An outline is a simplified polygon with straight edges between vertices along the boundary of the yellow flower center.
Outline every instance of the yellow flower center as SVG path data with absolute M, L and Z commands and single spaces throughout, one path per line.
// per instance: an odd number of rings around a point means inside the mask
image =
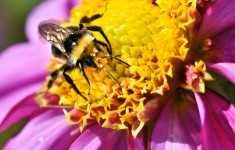
M 96 14 L 100 14 L 104 13 L 102 17 L 90 23 L 92 25 L 101 26 L 111 43 L 113 50 L 113 56 L 120 55 L 120 59 L 130 65 L 130 67 L 116 60 L 108 60 L 104 66 L 116 80 L 120 83 L 121 87 L 114 82 L 103 70 L 85 67 L 85 71 L 91 84 L 90 88 L 78 68 L 67 73 L 72 79 L 79 90 L 90 101 L 87 101 L 75 92 L 71 87 L 64 79 L 62 75 L 58 77 L 52 87 L 48 90 L 45 84 L 44 89 L 48 91 L 51 95 L 55 95 L 59 97 L 59 104 L 64 110 L 66 116 L 70 124 L 79 124 L 81 130 L 85 127 L 87 123 L 94 120 L 106 127 L 116 129 L 124 129 L 131 127 L 133 135 L 136 136 L 145 124 L 152 120 L 157 116 L 152 113 L 159 111 L 161 106 L 169 95 L 170 91 L 175 90 L 179 82 L 179 76 L 178 72 L 182 69 L 180 65 L 185 59 L 189 49 L 189 38 L 191 35 L 189 28 L 193 23 L 195 18 L 190 15 L 196 8 L 196 0 L 157 0 L 155 4 L 147 0 L 134 0 L 130 1 L 122 0 L 87 0 L 80 5 L 72 9 L 70 21 L 61 23 L 62 27 L 71 26 L 77 26 L 81 18 L 85 15 L 89 17 Z M 61 67 L 63 63 L 53 58 L 48 68 L 50 72 Z M 39 94 L 37 100 L 43 106 L 48 106 L 50 103 L 48 98 Z M 100 34 L 92 32 L 96 39 L 106 42 Z M 152 109 L 151 114 L 147 111 Z M 90 89 L 90 95 L 87 94 Z

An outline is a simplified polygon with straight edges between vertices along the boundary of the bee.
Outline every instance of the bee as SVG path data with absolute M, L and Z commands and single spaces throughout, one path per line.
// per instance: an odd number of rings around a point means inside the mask
M 52 86 L 55 80 L 58 76 L 59 72 L 62 72 L 64 78 L 71 86 L 75 91 L 78 94 L 85 99 L 87 97 L 83 96 L 70 77 L 66 72 L 70 71 L 76 68 L 78 68 L 85 79 L 89 87 L 88 95 L 90 92 L 90 82 L 83 67 L 90 67 L 97 68 L 104 71 L 113 81 L 120 86 L 119 82 L 107 71 L 104 67 L 108 59 L 115 59 L 129 66 L 130 65 L 118 58 L 118 56 L 112 56 L 112 48 L 109 40 L 104 32 L 100 26 L 86 26 L 83 24 L 88 24 L 92 21 L 101 17 L 104 14 L 97 14 L 90 17 L 84 16 L 80 21 L 79 26 L 62 27 L 56 24 L 50 23 L 43 23 L 38 26 L 38 30 L 41 36 L 46 40 L 52 44 L 51 48 L 53 56 L 62 59 L 66 62 L 62 67 L 54 71 L 50 74 L 51 78 L 48 83 L 48 90 Z M 98 40 L 91 32 L 99 32 L 102 36 L 104 38 L 105 42 Z M 106 56 L 103 50 L 104 48 L 107 52 Z

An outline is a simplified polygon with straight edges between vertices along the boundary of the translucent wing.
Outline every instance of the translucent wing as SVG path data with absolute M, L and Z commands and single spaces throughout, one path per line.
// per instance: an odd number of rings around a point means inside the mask
M 39 25 L 38 30 L 41 36 L 56 47 L 58 49 L 65 55 L 68 57 L 70 57 L 67 54 L 65 49 L 64 48 L 64 42 L 68 36 L 75 33 L 75 31 L 68 28 L 64 28 L 52 23 L 44 23 Z

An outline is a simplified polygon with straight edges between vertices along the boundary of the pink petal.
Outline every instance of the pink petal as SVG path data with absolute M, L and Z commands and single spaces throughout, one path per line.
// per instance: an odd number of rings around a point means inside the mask
M 147 147 L 146 143 L 147 137 L 147 130 L 146 132 L 143 128 L 142 130 L 135 139 L 130 132 L 128 135 L 129 135 L 128 138 L 129 136 L 128 141 L 128 150 L 143 150 L 147 149 L 144 147 Z
M 202 56 L 204 61 L 213 63 L 220 62 L 235 62 L 235 27 L 231 27 L 217 35 L 213 37 L 211 37 L 211 41 L 212 45 L 209 48 L 209 50 L 206 50 L 202 52 Z
M 126 150 L 127 148 L 127 132 L 126 134 L 125 130 L 114 130 L 100 127 L 100 125 L 96 124 L 89 126 L 85 131 L 84 130 L 81 134 L 72 144 L 69 149 L 72 150 L 81 150 L 79 149 L 86 150 L 94 150 L 98 149 L 103 150 L 115 150 L 113 149 L 122 150 Z
M 204 40 L 209 37 L 211 37 L 217 34 L 222 32 L 224 30 L 235 25 L 235 1 L 233 0 L 216 0 L 207 10 L 204 15 L 198 32 L 198 40 Z
M 71 7 L 78 4 L 79 2 L 79 0 L 45 0 L 43 3 L 34 9 L 28 17 L 26 24 L 26 35 L 28 39 L 28 40 L 36 42 L 42 42 L 39 40 L 38 27 L 39 23 L 46 20 L 55 19 L 57 20 L 68 19 Z
M 20 88 L 29 84 L 40 81 L 45 79 L 45 76 L 49 73 L 45 69 L 46 64 L 49 62 L 49 56 L 51 56 L 51 52 L 44 47 L 36 44 L 26 43 L 22 43 L 13 46 L 7 49 L 2 53 L 0 55 L 0 66 L 1 70 L 0 77 L 1 84 L 0 85 L 0 96 L 1 96 L 18 88 Z
M 174 149 L 185 150 L 192 150 L 200 148 L 200 120 L 197 107 L 194 102 L 187 100 L 176 99 L 177 96 L 175 96 L 168 100 L 168 101 L 161 112 L 158 119 L 157 119 L 154 127 L 152 130 L 150 140 L 150 144 L 149 146 L 151 150 L 170 150 Z
M 36 94 L 33 94 L 28 96 L 20 102 L 14 107 L 13 107 L 5 117 L 3 121 L 1 121 L 0 126 L 0 132 L 2 131 L 11 125 L 23 119 L 29 119 L 34 117 L 42 112 L 48 110 L 42 108 L 34 101 L 35 95 Z M 4 115 L 5 113 L 7 111 L 4 111 Z M 7 104 L 6 107 L 9 107 Z
M 217 63 L 215 64 L 207 64 L 207 67 L 211 70 L 218 73 L 223 76 L 229 80 L 233 83 L 235 84 L 235 73 L 234 69 L 235 67 L 235 63 Z
M 39 150 L 60 149 L 67 149 L 69 144 L 72 142 L 77 135 L 72 134 L 73 131 L 77 130 L 78 126 L 70 126 L 68 125 L 66 120 L 62 111 L 57 109 L 55 109 L 46 112 L 35 118 L 30 121 L 23 129 L 18 135 L 10 139 L 8 143 L 3 147 L 7 150 L 10 150 L 17 149 L 21 148 L 25 150 L 30 150 L 35 149 Z
M 68 11 L 69 11 L 75 6 L 79 5 L 81 0 L 67 0 L 68 4 Z
M 197 93 L 195 93 L 196 101 L 198 105 L 199 112 L 201 120 L 201 124 L 202 128 L 201 130 L 202 138 L 202 148 L 206 150 L 208 149 L 215 150 L 220 150 L 222 149 L 227 150 L 231 150 L 235 149 L 235 118 L 234 120 L 235 112 L 235 107 L 224 98 L 216 93 L 212 92 L 212 91 L 207 89 L 205 94 Z
M 29 85 L 23 87 L 16 90 L 9 91 L 7 94 L 0 96 L 0 111 L 1 109 L 0 118 L 0 123 L 1 127 L 3 122 L 4 125 L 3 119 L 11 112 L 13 108 L 20 104 L 26 97 L 38 90 L 42 88 L 42 82 L 36 82 Z M 15 118 L 16 120 L 18 119 L 16 118 Z M 24 112 L 23 110 L 22 113 Z M 16 111 L 15 109 L 14 111 Z

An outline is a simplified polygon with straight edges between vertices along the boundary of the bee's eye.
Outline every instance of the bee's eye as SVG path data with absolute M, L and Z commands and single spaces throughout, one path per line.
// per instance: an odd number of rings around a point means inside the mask
M 88 56 L 84 58 L 83 57 L 83 62 L 88 66 L 92 67 L 96 67 L 96 64 L 95 64 L 92 56 Z
M 79 36 L 77 34 L 73 34 L 71 35 L 66 39 L 64 43 L 64 47 L 67 53 L 70 53 L 74 47 L 75 46 L 77 45 L 78 40 Z

